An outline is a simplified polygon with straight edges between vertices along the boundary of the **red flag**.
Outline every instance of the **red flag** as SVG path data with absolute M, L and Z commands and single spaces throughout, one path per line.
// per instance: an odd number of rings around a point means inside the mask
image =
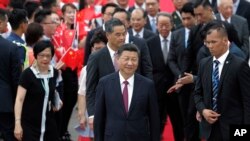
M 62 38 L 62 42 L 61 47 L 62 45 L 65 49 L 66 50 L 70 47 L 72 47 L 75 37 L 75 35 L 76 31 L 74 30 L 65 29 L 63 32 Z
M 64 62 L 65 63 L 67 67 L 69 67 L 73 70 L 77 68 L 80 69 L 82 68 L 83 60 L 83 49 L 77 49 L 69 48 L 68 50 L 62 58 L 61 57 L 62 62 Z
M 60 0 L 64 3 L 70 3 L 77 2 L 77 0 Z
M 101 14 L 100 13 L 96 14 L 95 11 L 94 7 L 92 6 L 85 8 L 78 12 L 77 15 L 77 21 L 81 21 L 85 20 L 89 21 L 95 18 L 101 17 Z

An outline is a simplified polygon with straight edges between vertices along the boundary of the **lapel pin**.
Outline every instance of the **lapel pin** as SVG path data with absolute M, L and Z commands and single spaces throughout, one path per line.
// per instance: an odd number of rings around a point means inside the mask
M 230 63 L 228 62 L 230 61 L 226 61 L 226 64 Z

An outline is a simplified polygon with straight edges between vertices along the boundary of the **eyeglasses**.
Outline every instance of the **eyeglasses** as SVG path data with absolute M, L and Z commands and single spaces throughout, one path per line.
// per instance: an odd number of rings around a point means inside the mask
M 106 14 L 104 15 L 112 16 L 113 13 L 107 13 L 109 12 L 103 14 Z
M 50 54 L 38 54 L 37 56 L 42 59 L 44 58 L 48 59 L 52 58 L 52 55 Z
M 57 24 L 57 22 L 55 21 L 51 21 L 53 22 L 44 22 L 41 24 Z

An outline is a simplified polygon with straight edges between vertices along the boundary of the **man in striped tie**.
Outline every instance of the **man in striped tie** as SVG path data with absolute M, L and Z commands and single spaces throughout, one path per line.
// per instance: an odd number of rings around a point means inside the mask
M 200 116 L 197 116 L 197 120 L 201 121 L 202 133 L 203 137 L 208 141 L 229 141 L 229 130 L 230 125 L 235 124 L 250 124 L 250 70 L 248 64 L 243 60 L 231 54 L 228 49 L 229 43 L 227 33 L 224 26 L 220 23 L 216 23 L 210 27 L 205 34 L 205 38 L 204 43 L 209 50 L 212 56 L 205 58 L 200 62 L 194 97 L 195 103 Z

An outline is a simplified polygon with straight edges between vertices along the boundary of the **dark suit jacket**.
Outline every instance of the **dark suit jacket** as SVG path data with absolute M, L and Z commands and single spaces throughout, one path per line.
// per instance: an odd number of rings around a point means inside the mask
M 236 15 L 232 15 L 231 19 L 231 23 L 234 27 L 238 34 L 237 34 L 242 45 L 241 50 L 242 48 L 242 50 L 246 55 L 247 57 L 249 53 L 249 35 L 248 24 L 246 19 L 240 16 Z M 219 14 L 216 14 L 216 19 L 221 20 L 221 18 Z
M 218 92 L 218 97 L 217 101 L 218 109 L 218 113 L 221 114 L 218 121 L 220 128 L 222 134 L 223 140 L 229 140 L 229 124 L 250 124 L 250 70 L 248 64 L 244 60 L 233 55 L 229 53 L 225 61 L 220 77 Z M 196 105 L 197 110 L 201 113 L 205 109 L 212 109 L 212 81 L 213 61 L 213 57 L 207 57 L 200 62 L 198 75 L 196 83 L 194 98 Z M 203 118 L 201 123 L 202 127 L 202 132 L 205 138 L 209 138 L 211 131 L 211 125 Z
M 88 32 L 86 39 L 85 47 L 84 56 L 84 65 L 86 65 L 88 61 L 88 59 L 91 53 L 91 48 L 90 43 L 92 38 L 95 33 L 96 32 L 100 30 L 104 30 L 103 29 L 102 25 L 101 27 L 98 27 Z
M 250 34 L 250 12 L 249 11 L 250 7 L 250 3 L 245 0 L 240 0 L 236 13 L 236 14 L 241 16 L 247 19 L 248 23 L 248 28 Z
M 159 128 L 160 128 L 158 112 L 158 108 L 156 98 L 155 89 L 152 80 L 146 78 L 141 76 L 142 75 L 135 74 L 134 81 L 134 85 L 132 98 L 128 114 L 126 112 L 124 107 L 121 89 L 120 82 L 119 73 L 117 72 L 106 76 L 101 79 L 97 87 L 96 106 L 96 110 L 94 122 L 95 140 L 98 141 L 160 141 L 160 133 Z
M 163 53 L 162 53 L 160 37 L 159 36 L 155 36 L 148 41 L 148 45 L 151 58 L 153 66 L 153 77 L 155 84 L 157 92 L 159 95 L 166 94 L 166 92 L 170 86 L 172 86 L 174 82 L 174 76 L 171 71 L 169 67 L 164 61 Z
M 148 16 L 147 18 L 147 22 L 144 27 L 145 28 L 151 31 L 152 32 L 153 32 L 152 29 Z
M 144 27 L 143 35 L 143 39 L 147 40 L 146 41 L 151 38 L 155 36 L 156 36 L 156 34 L 149 30 L 145 28 Z M 133 32 L 131 27 L 129 30 L 128 28 L 128 32 L 130 36 L 133 36 Z
M 169 67 L 174 75 L 177 80 L 179 76 L 183 74 L 183 61 L 185 58 L 185 50 L 186 52 L 185 45 L 185 28 L 181 28 L 172 33 L 171 43 L 170 46 L 168 58 L 168 63 Z
M 115 72 L 115 70 L 107 47 L 104 48 L 90 56 L 87 67 L 87 80 L 86 84 L 87 90 L 86 94 L 87 100 L 87 107 L 89 115 L 93 115 L 94 113 L 95 98 L 96 92 L 96 87 L 100 78 L 111 73 Z M 129 39 L 130 43 L 133 43 L 138 46 L 139 49 L 141 54 L 140 55 L 139 65 L 137 69 L 137 72 L 144 76 L 149 78 L 151 79 L 153 78 L 152 73 L 152 65 L 148 49 L 145 40 L 139 39 L 135 37 L 129 35 Z
M 133 6 L 129 8 L 128 12 L 131 13 L 132 13 L 135 8 L 135 6 Z
M 21 72 L 21 65 L 18 53 L 18 47 L 14 44 L 0 36 L 0 67 L 0 93 L 0 113 L 3 112 L 13 112 L 14 108 L 14 104 L 16 96 L 16 92 L 19 79 Z
M 195 75 L 197 74 L 198 66 L 198 64 L 196 62 L 196 57 L 200 49 L 204 44 L 203 39 L 201 37 L 201 31 L 203 30 L 203 26 L 204 25 L 200 24 L 195 26 L 190 30 L 186 51 L 186 55 L 184 60 L 184 64 L 183 68 L 184 72 L 191 72 Z

